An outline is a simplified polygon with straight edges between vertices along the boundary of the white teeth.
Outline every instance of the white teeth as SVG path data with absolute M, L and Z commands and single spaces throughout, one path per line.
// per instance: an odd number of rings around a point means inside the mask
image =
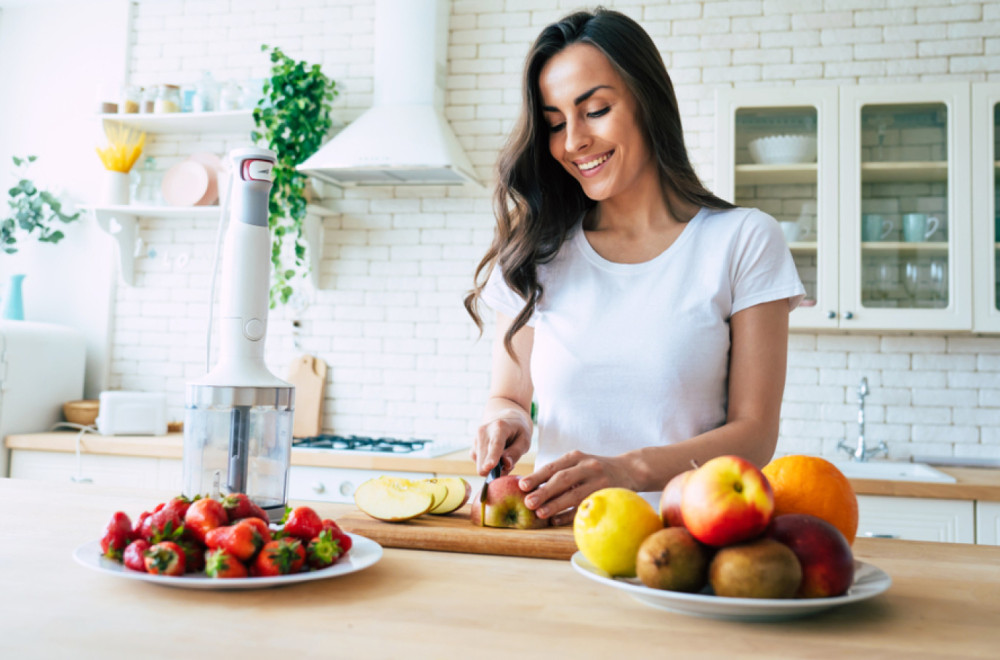
M 592 169 L 596 167 L 609 159 L 611 154 L 609 153 L 594 160 L 578 165 L 579 169 L 584 171 Z

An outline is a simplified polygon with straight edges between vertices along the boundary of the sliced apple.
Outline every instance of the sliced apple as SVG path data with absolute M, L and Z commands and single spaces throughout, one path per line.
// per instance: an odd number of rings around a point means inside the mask
M 465 479 L 458 477 L 443 477 L 445 478 L 428 479 L 427 481 L 437 482 L 447 486 L 447 497 L 431 509 L 429 513 L 437 515 L 442 515 L 450 513 L 462 507 L 468 500 L 471 494 L 471 486 Z
M 383 477 L 378 477 L 364 482 L 356 490 L 354 496 L 355 502 L 359 509 L 375 519 L 390 522 L 401 522 L 415 518 L 428 512 L 434 504 L 434 497 L 427 489 L 411 487 L 411 480 Z

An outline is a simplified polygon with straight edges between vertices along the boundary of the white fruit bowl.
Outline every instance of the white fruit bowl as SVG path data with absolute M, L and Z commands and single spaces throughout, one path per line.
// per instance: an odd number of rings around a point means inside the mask
M 749 142 L 748 147 L 751 156 L 755 163 L 762 164 L 787 164 L 815 162 L 817 154 L 817 142 L 815 136 L 807 135 L 773 135 L 754 139 Z

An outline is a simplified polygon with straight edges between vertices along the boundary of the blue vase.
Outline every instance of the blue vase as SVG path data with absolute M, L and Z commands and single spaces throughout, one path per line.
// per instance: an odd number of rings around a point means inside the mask
M 4 299 L 4 305 L 2 315 L 2 319 L 13 320 L 24 320 L 24 315 L 22 291 L 22 285 L 25 275 L 23 274 L 13 274 L 10 278 L 6 295 Z

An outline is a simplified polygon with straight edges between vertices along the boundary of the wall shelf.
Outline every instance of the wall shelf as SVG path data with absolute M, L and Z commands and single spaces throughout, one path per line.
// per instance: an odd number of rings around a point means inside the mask
M 138 218 L 191 219 L 218 219 L 220 211 L 218 206 L 181 207 L 146 205 L 86 205 L 79 207 L 93 216 L 98 226 L 116 240 L 121 279 L 126 285 L 133 286 L 135 282 L 135 261 L 137 248 Z M 304 239 L 307 246 L 306 252 L 310 267 L 309 278 L 314 287 L 319 288 L 319 265 L 323 250 L 322 218 L 335 215 L 336 211 L 317 204 L 309 204 L 303 228 Z
M 735 185 L 786 184 L 817 183 L 817 163 L 804 163 L 802 164 L 743 164 L 735 166 Z
M 197 133 L 246 133 L 249 141 L 249 134 L 255 127 L 251 109 L 242 110 L 196 113 L 133 113 L 99 114 L 98 116 L 104 123 L 115 122 L 149 133 L 164 134 Z
M 910 162 L 866 162 L 861 164 L 861 183 L 904 182 L 946 182 L 948 178 L 948 164 L 944 161 L 914 161 Z

